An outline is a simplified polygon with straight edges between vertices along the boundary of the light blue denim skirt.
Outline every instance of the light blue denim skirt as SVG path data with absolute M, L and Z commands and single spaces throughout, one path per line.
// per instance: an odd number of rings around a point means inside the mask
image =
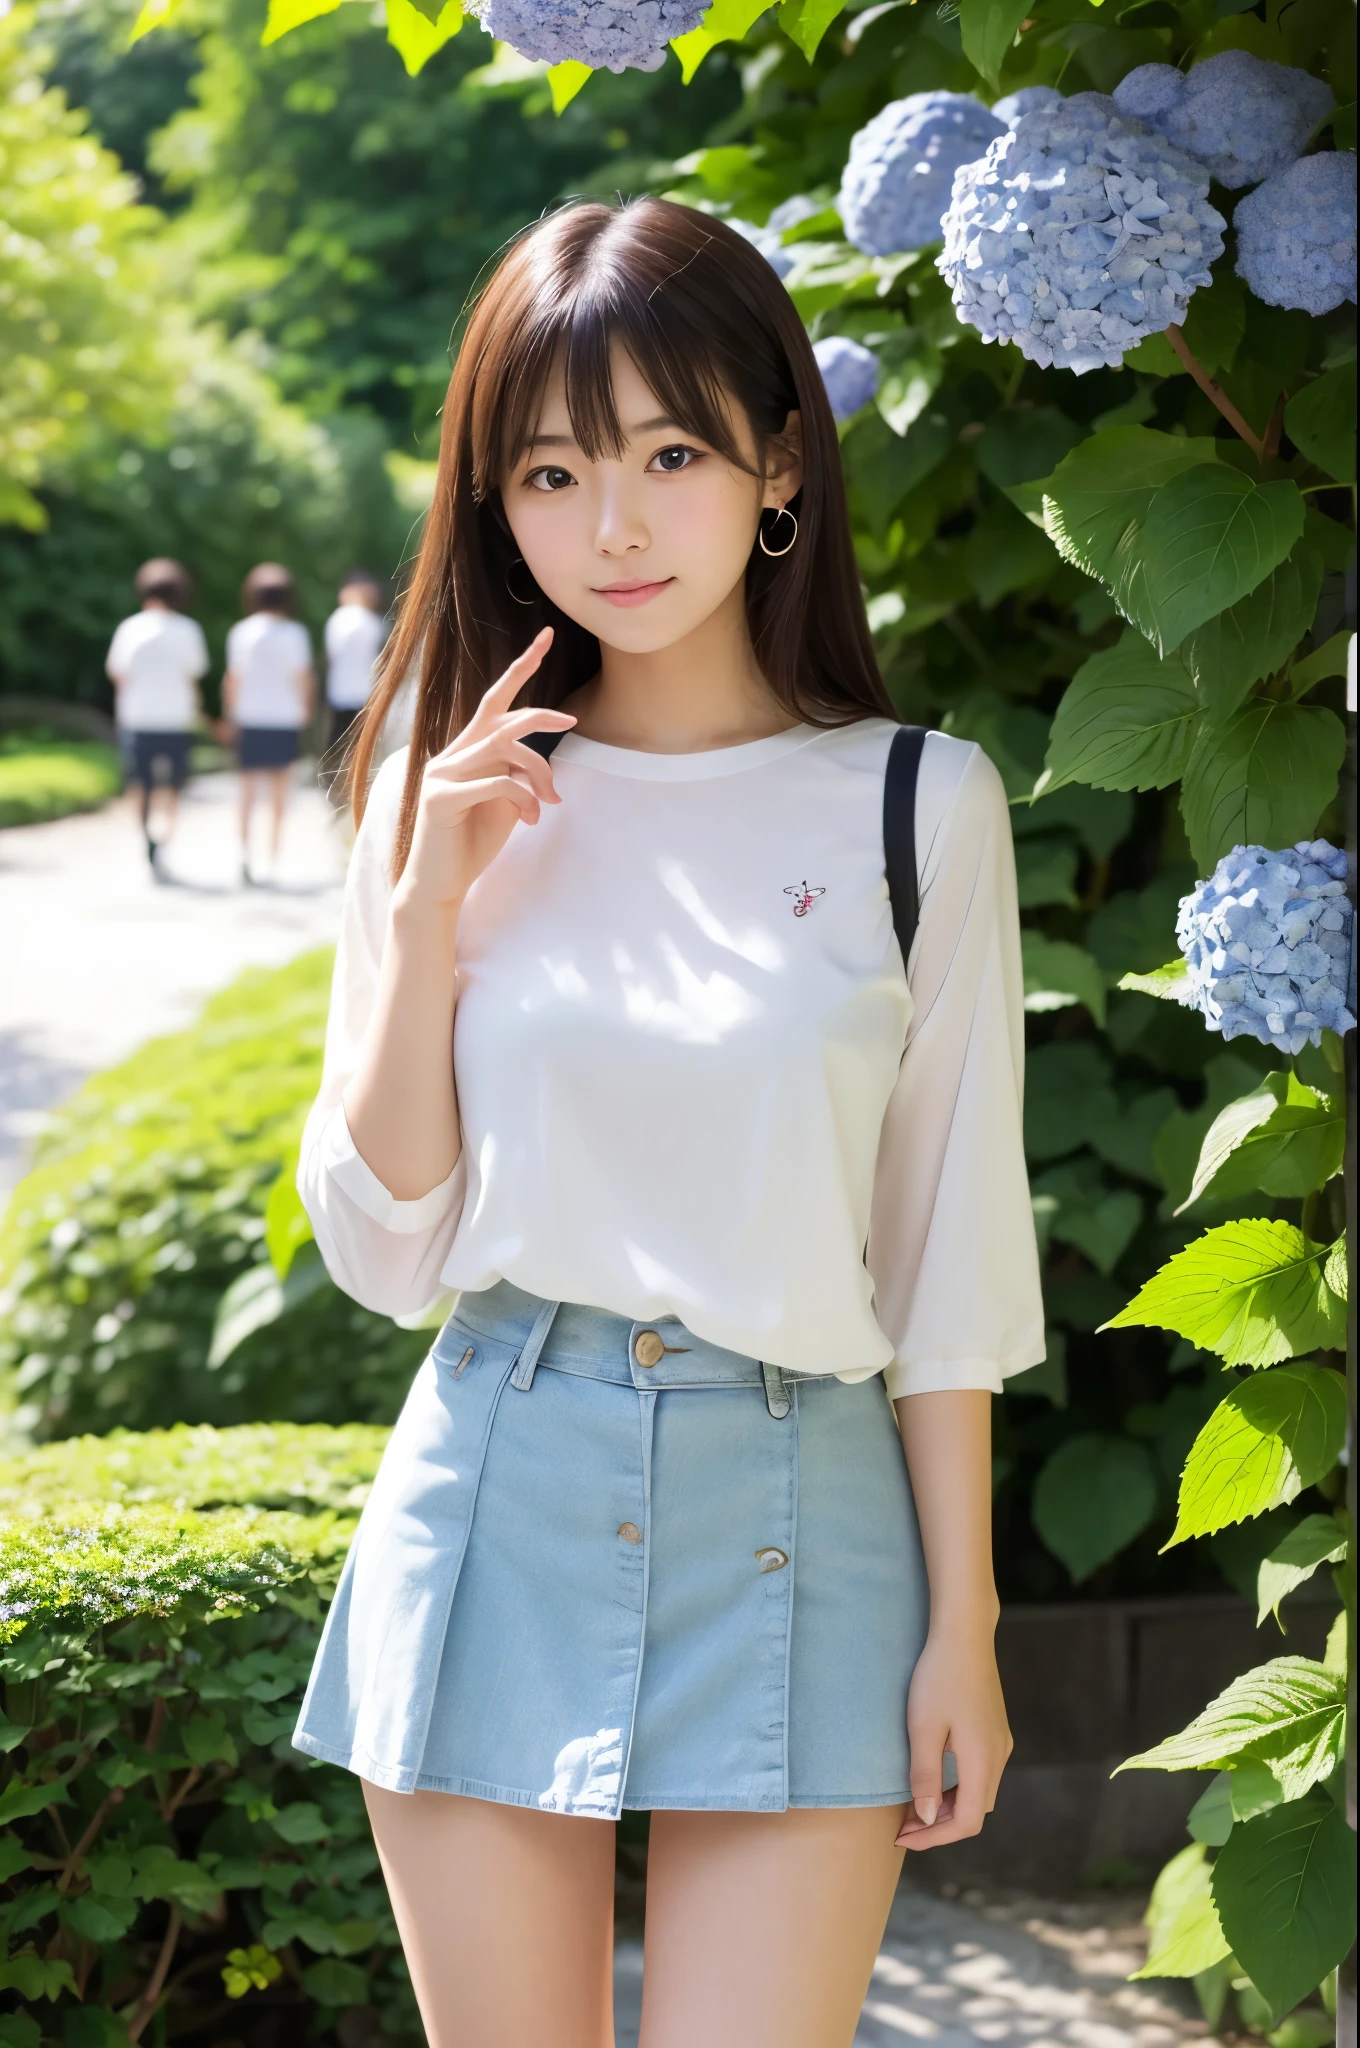
M 903 1450 L 881 1376 L 850 1386 L 831 1377 L 798 1379 L 702 1340 L 670 1317 L 646 1324 L 588 1306 L 549 1303 L 504 1282 L 461 1299 L 415 1379 L 383 1458 L 326 1623 L 294 1739 L 297 1748 L 398 1792 L 430 1789 L 569 1814 L 613 1819 L 623 1807 L 768 1811 L 898 1804 L 909 1797 L 906 1693 L 928 1620 L 928 1584 Z

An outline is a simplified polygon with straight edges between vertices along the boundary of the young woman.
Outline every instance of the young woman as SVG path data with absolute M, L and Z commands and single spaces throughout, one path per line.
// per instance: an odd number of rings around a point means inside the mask
M 249 572 L 241 588 L 244 617 L 229 629 L 226 644 L 227 665 L 223 680 L 223 709 L 235 729 L 241 782 L 239 817 L 243 882 L 253 882 L 250 842 L 252 813 L 262 785 L 267 788 L 270 808 L 270 851 L 272 864 L 278 861 L 292 769 L 298 757 L 301 732 L 310 723 L 315 707 L 316 687 L 309 633 L 294 617 L 296 594 L 293 576 L 278 563 L 260 563 Z
M 915 804 L 922 911 L 909 963 L 896 942 L 885 874 L 881 796 L 895 718 L 873 661 L 848 530 L 834 426 L 806 335 L 775 272 L 715 219 L 648 200 L 568 206 L 517 241 L 473 311 L 447 398 L 437 492 L 413 580 L 355 756 L 358 833 L 320 1091 L 305 1137 L 299 1182 L 330 1271 L 359 1300 L 399 1316 L 459 1293 L 396 1426 L 329 1618 L 295 1741 L 359 1774 L 432 2048 L 606 2048 L 611 2021 L 612 1826 L 624 1806 L 651 1811 L 643 2048 L 831 2048 L 850 2043 L 905 1848 L 925 1849 L 978 1831 L 1010 1748 L 993 1651 L 989 1408 L 1003 1377 L 1042 1357 L 1042 1319 L 1020 1131 L 1022 1012 L 1013 860 L 1003 786 L 977 746 L 929 734 Z M 384 705 L 418 652 L 423 674 L 411 748 L 365 783 Z

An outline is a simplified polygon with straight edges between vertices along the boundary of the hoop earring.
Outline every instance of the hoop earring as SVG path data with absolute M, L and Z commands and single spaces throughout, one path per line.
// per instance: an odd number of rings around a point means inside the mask
M 528 598 L 521 598 L 513 589 L 510 579 L 514 566 L 525 566 L 523 557 L 516 557 L 508 567 L 505 573 L 505 585 L 508 593 L 514 602 L 523 606 L 533 606 L 537 601 L 537 594 Z
M 761 549 L 769 558 L 781 558 L 789 553 L 795 544 L 798 536 L 799 526 L 797 518 L 786 506 L 780 506 L 776 513 L 775 526 L 780 518 L 787 517 L 792 521 L 793 533 L 787 545 L 780 549 L 773 549 L 767 546 L 763 524 L 758 531 L 758 538 Z

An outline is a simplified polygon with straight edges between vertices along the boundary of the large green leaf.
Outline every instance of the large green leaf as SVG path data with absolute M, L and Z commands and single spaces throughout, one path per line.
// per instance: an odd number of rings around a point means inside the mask
M 970 583 L 983 607 L 989 609 L 1004 596 L 1040 582 L 1062 568 L 1052 544 L 1041 529 L 1023 517 L 1003 495 L 984 510 L 965 542 L 965 559 Z
M 1305 537 L 1256 589 L 1232 607 L 1204 623 L 1183 642 L 1178 652 L 1210 717 L 1218 722 L 1233 713 L 1254 682 L 1276 673 L 1296 647 L 1314 618 L 1323 570 L 1322 555 Z
M 1022 963 L 1025 1009 L 1038 1014 L 1083 1003 L 1100 1026 L 1105 1022 L 1106 991 L 1104 977 L 1098 964 L 1087 951 L 1070 941 L 1053 939 L 1028 929 L 1022 933 Z
M 742 40 L 754 23 L 771 6 L 771 0 L 713 0 L 698 27 L 684 36 L 673 39 L 671 45 L 681 61 L 683 82 L 688 85 L 708 52 L 723 40 Z
M 1292 1072 L 1267 1074 L 1259 1088 L 1231 1103 L 1219 1114 L 1205 1136 L 1190 1193 L 1177 1209 L 1178 1215 L 1211 1188 L 1216 1196 L 1233 1196 L 1255 1189 L 1283 1198 L 1299 1198 L 1321 1187 L 1341 1169 L 1345 1136 L 1345 1115 L 1339 1103 L 1300 1081 Z
M 1324 1665 L 1301 1657 L 1280 1657 L 1237 1678 L 1184 1729 L 1152 1748 L 1126 1760 L 1118 1769 L 1201 1770 L 1226 1768 L 1245 1758 L 1267 1763 L 1285 1798 L 1298 1798 L 1331 1772 L 1343 1752 L 1346 1697 L 1345 1675 L 1328 1671 Z
M 1032 1504 L 1033 1522 L 1046 1547 L 1065 1564 L 1074 1582 L 1079 1583 L 1130 1543 L 1149 1523 L 1157 1503 L 1157 1478 L 1150 1456 L 1141 1444 L 1125 1436 L 1086 1434 L 1067 1439 L 1048 1459 L 1036 1481 Z
M 1355 1838 L 1330 1797 L 1317 1789 L 1301 1801 L 1293 1801 L 1235 1827 L 1215 1862 L 1212 1889 L 1224 1933 L 1247 1975 L 1271 2007 L 1275 2021 L 1309 1994 L 1346 1955 L 1355 1936 Z
M 1286 559 L 1303 530 L 1305 501 L 1290 480 L 1259 485 L 1225 463 L 1203 465 L 1176 475 L 1158 491 L 1147 512 L 1139 542 L 1148 633 L 1163 655 L 1171 653 L 1197 626 L 1243 599 Z
M 461 30 L 464 12 L 459 0 L 450 0 L 433 15 L 414 0 L 384 0 L 389 41 L 401 57 L 408 75 L 415 76 L 433 54 Z
M 1286 406 L 1284 417 L 1285 430 L 1303 454 L 1325 472 L 1343 483 L 1355 481 L 1356 387 L 1355 364 L 1351 363 L 1326 372 L 1301 388 Z
M 977 467 L 998 489 L 1007 490 L 1048 477 L 1083 436 L 1085 429 L 1052 404 L 1015 409 L 1007 408 L 993 414 L 976 443 Z
M 1181 805 L 1191 849 L 1201 873 L 1208 873 L 1223 854 L 1238 845 L 1286 846 L 1313 836 L 1320 814 L 1334 796 L 1345 749 L 1345 731 L 1340 719 L 1323 707 L 1253 699 L 1219 727 L 1202 725 L 1183 778 Z
M 1078 445 L 1043 485 L 1043 523 L 1061 554 L 1104 584 L 1127 619 L 1144 630 L 1151 630 L 1141 550 L 1142 525 L 1159 490 L 1182 472 L 1217 461 L 1217 445 L 1212 439 L 1180 438 L 1132 425 L 1106 428 Z
M 1141 633 L 1129 629 L 1115 646 L 1094 655 L 1078 670 L 1059 704 L 1051 730 L 1044 772 L 1036 785 L 1035 798 L 1073 781 L 1116 790 L 1163 788 L 1183 776 L 1204 710 L 1193 683 L 1180 660 L 1161 660 Z
M 779 12 L 780 25 L 810 63 L 831 23 L 843 9 L 846 0 L 784 0 Z
M 1148 1325 L 1168 1329 L 1219 1355 L 1226 1365 L 1270 1366 L 1314 1348 L 1344 1341 L 1344 1307 L 1323 1280 L 1328 1248 L 1309 1242 L 1295 1226 L 1280 1220 L 1242 1219 L 1215 1228 L 1173 1256 L 1104 1328 Z
M 1308 1580 L 1322 1563 L 1339 1561 L 1345 1556 L 1347 1545 L 1346 1532 L 1333 1516 L 1313 1513 L 1294 1526 L 1261 1563 L 1258 1573 L 1258 1627 L 1270 1613 L 1279 1619 L 1279 1607 L 1284 1598 Z
M 1149 1952 L 1146 1964 L 1132 1975 L 1137 1979 L 1195 1976 L 1230 1954 L 1212 1898 L 1209 1866 L 1203 1845 L 1197 1839 L 1173 1857 L 1160 1873 L 1154 1885 L 1145 1920 L 1149 1933 Z
M 1213 1412 L 1193 1443 L 1181 1477 L 1176 1527 L 1165 1548 L 1255 1517 L 1290 1500 L 1332 1468 L 1345 1441 L 1346 1414 L 1345 1384 L 1338 1373 L 1302 1361 L 1274 1368 L 1236 1386 Z
M 959 16 L 964 54 L 973 66 L 994 89 L 998 87 L 1000 69 L 1030 8 L 1030 0 L 960 0 Z

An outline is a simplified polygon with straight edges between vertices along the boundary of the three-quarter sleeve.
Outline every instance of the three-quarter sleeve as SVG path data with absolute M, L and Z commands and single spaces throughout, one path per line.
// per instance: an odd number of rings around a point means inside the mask
M 463 1156 L 443 1183 L 415 1200 L 396 1200 L 359 1155 L 349 1131 L 341 1097 L 355 1071 L 374 1005 L 391 893 L 390 860 L 405 769 L 405 753 L 391 757 L 378 773 L 351 858 L 335 964 L 320 1092 L 304 1127 L 296 1182 L 326 1268 L 338 1286 L 364 1306 L 392 1317 L 414 1317 L 429 1307 L 442 1291 L 440 1275 L 457 1227 L 465 1192 L 466 1170 Z
M 1001 1390 L 1003 1379 L 1041 1361 L 1045 1354 L 1039 1267 L 1023 1148 L 1023 996 L 1014 856 L 1006 795 L 998 772 L 980 748 L 932 733 L 923 750 L 916 811 L 921 917 L 907 970 L 913 1007 L 901 1069 L 884 1119 L 876 1167 L 867 1252 L 878 1320 L 895 1353 L 884 1374 L 890 1396 L 964 1388 Z

